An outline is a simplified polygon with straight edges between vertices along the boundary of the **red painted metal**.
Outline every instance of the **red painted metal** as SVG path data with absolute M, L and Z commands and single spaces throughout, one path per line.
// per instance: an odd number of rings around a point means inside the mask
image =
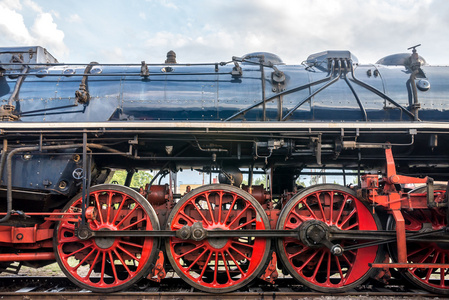
M 145 188 L 144 197 L 145 195 L 150 204 L 154 206 L 161 205 L 165 203 L 168 199 L 169 195 L 169 186 L 167 185 L 153 185 L 149 187 L 149 192 L 148 187 Z M 148 191 L 148 192 L 147 194 L 146 191 Z
M 385 151 L 386 158 L 387 164 L 387 173 L 385 179 L 386 182 L 393 185 L 394 184 L 410 184 L 414 183 L 419 184 L 419 183 L 423 184 L 427 183 L 428 179 L 428 177 L 422 178 L 412 177 L 400 175 L 397 175 L 396 171 L 395 162 L 393 157 L 391 148 L 387 148 Z
M 264 238 L 252 238 L 246 237 L 207 239 L 201 241 L 189 240 L 174 237 L 169 240 L 169 251 L 167 255 L 172 257 L 172 264 L 175 263 L 176 267 L 184 278 L 211 291 L 219 289 L 225 290 L 246 282 L 249 278 L 254 277 L 256 272 L 264 262 L 268 241 Z M 191 226 L 197 222 L 201 222 L 203 227 L 207 230 L 219 229 L 223 230 L 268 229 L 262 220 L 253 204 L 239 194 L 230 191 L 216 190 L 211 189 L 195 194 L 189 199 L 176 211 L 173 219 L 170 224 L 170 230 L 177 230 L 186 225 Z
M 242 189 L 247 192 L 249 193 L 262 205 L 267 202 L 268 199 L 270 199 L 270 193 L 265 189 L 263 185 L 254 185 L 250 187 L 251 186 L 246 185 L 242 185 Z
M 271 259 L 269 262 L 265 271 L 261 276 L 260 278 L 270 283 L 274 284 L 275 280 L 278 278 L 277 265 L 277 257 L 275 252 L 273 252 L 272 255 Z
M 371 202 L 384 207 L 391 212 L 395 220 L 396 240 L 396 263 L 372 264 L 376 268 L 406 268 L 404 275 L 418 285 L 431 291 L 449 294 L 449 247 L 447 243 L 425 242 L 415 242 L 411 240 L 406 241 L 406 232 L 418 232 L 441 229 L 447 227 L 447 208 L 441 208 L 439 204 L 446 200 L 446 189 L 435 190 L 431 208 L 427 200 L 427 190 L 423 188 L 409 194 L 402 190 L 398 191 L 396 185 L 400 184 L 423 183 L 430 183 L 429 178 L 419 178 L 397 175 L 394 161 L 391 149 L 386 149 L 387 173 L 380 182 L 376 179 L 376 175 L 367 175 L 362 177 L 362 187 L 365 194 Z
M 449 245 L 446 243 L 426 242 L 428 243 L 408 241 L 407 244 L 408 249 L 407 258 L 407 262 L 412 264 L 410 268 L 406 270 L 406 275 L 414 281 L 425 288 L 445 293 L 449 293 Z M 447 226 L 446 215 L 446 209 L 429 209 L 425 210 L 404 211 L 403 214 L 405 221 L 405 229 L 408 231 L 419 231 L 424 229 L 425 224 L 433 230 L 438 230 Z
M 55 261 L 55 257 L 54 252 L 35 252 L 31 253 L 4 253 L 0 254 L 0 262 L 30 261 L 49 260 Z
M 369 270 L 368 264 L 374 262 L 376 258 L 378 246 L 373 246 L 346 252 L 339 256 L 333 255 L 327 247 L 314 248 L 306 245 L 296 238 L 289 238 L 283 239 L 283 251 L 287 260 L 283 262 L 289 264 L 291 269 L 306 283 L 313 288 L 318 288 L 319 290 L 343 288 L 357 281 L 365 275 Z M 286 216 L 282 229 L 297 230 L 302 223 L 308 220 L 319 220 L 330 226 L 335 226 L 342 230 L 378 230 L 377 225 L 370 211 L 354 196 L 346 192 L 338 190 L 328 190 L 324 189 L 313 191 L 296 200 L 292 199 L 295 203 Z M 351 241 L 341 241 L 341 247 L 352 245 Z
M 60 265 L 64 272 L 69 275 L 82 285 L 97 289 L 113 289 L 122 286 L 138 277 L 140 277 L 150 257 L 151 250 L 155 245 L 154 238 L 128 238 L 124 237 L 114 238 L 96 238 L 85 240 L 79 240 L 75 235 L 75 223 L 65 220 L 58 225 L 57 239 L 58 243 L 56 249 Z M 88 220 L 88 226 L 94 230 L 153 230 L 153 225 L 143 205 L 124 192 L 106 189 L 91 192 L 90 199 L 97 210 L 96 219 Z M 80 209 L 82 201 L 80 197 L 68 209 L 68 213 Z
M 401 263 L 406 263 L 407 259 L 406 235 L 405 226 L 405 221 L 400 210 L 393 210 L 392 213 L 396 223 L 397 248 L 398 258 L 398 262 Z
M 420 269 L 424 268 L 425 269 L 439 269 L 437 268 L 449 269 L 449 263 L 444 264 L 438 263 L 374 263 L 369 265 L 374 268 L 405 268 L 416 269 L 416 268 Z
M 166 272 L 164 268 L 164 253 L 161 251 L 159 251 L 159 255 L 157 260 L 152 271 L 147 277 L 147 279 L 157 282 L 159 282 L 166 277 Z

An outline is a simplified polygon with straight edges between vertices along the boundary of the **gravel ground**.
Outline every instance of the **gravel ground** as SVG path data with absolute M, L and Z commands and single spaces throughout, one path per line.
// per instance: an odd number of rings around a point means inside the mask
M 419 295 L 413 297 L 393 296 L 365 296 L 361 295 L 359 296 L 318 296 L 314 297 L 310 296 L 306 297 L 302 297 L 297 300 L 314 300 L 318 299 L 325 300 L 367 300 L 371 299 L 380 300 L 386 300 L 409 299 L 417 299 L 415 300 L 424 299 L 449 299 L 449 297 L 442 296 L 440 297 L 431 297 L 433 298 L 419 296 Z M 19 271 L 18 276 L 41 276 L 56 277 L 65 276 L 63 272 L 60 269 L 57 263 L 54 263 L 38 269 L 23 266 Z M 11 276 L 11 274 L 6 273 L 2 273 L 0 276 Z

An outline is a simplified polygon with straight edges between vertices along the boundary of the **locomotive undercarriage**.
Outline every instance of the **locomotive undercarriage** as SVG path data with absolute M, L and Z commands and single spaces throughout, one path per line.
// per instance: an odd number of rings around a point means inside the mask
M 39 124 L 39 131 L 33 130 L 31 124 L 7 123 L 2 131 L 3 147 L 0 169 L 2 173 L 2 209 L 0 229 L 1 261 L 4 270 L 13 262 L 43 265 L 56 260 L 67 277 L 82 287 L 101 292 L 110 292 L 124 289 L 144 277 L 159 281 L 171 270 L 195 288 L 210 292 L 229 292 L 246 286 L 257 277 L 274 283 L 280 270 L 313 289 L 325 292 L 339 292 L 358 286 L 371 277 L 387 282 L 392 267 L 400 270 L 407 279 L 431 291 L 449 294 L 449 237 L 446 232 L 448 215 L 446 185 L 434 184 L 433 180 L 445 181 L 449 179 L 448 129 L 439 123 L 362 123 L 291 123 L 287 124 L 215 123 L 167 123 L 109 123 Z M 226 183 L 205 185 L 190 191 L 177 191 L 171 181 L 167 187 L 154 180 L 139 190 L 107 183 L 112 169 L 153 170 L 171 177 L 183 168 L 222 173 Z M 359 176 L 358 186 L 322 184 L 300 189 L 294 182 L 303 171 L 313 168 L 332 170 L 338 174 Z M 268 187 L 253 185 L 251 177 L 261 170 L 269 175 Z M 248 185 L 238 184 L 236 167 L 247 170 Z M 407 190 L 406 184 L 422 184 L 422 188 Z

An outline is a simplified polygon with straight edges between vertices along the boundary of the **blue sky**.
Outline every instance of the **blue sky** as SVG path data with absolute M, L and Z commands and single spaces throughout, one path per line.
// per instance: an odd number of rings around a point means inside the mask
M 129 0 L 125 1 L 111 0 L 0 0 L 0 47 L 15 46 L 40 45 L 46 48 L 61 62 L 84 62 L 97 61 L 101 63 L 139 63 L 143 60 L 153 63 L 163 62 L 167 51 L 174 50 L 177 54 L 178 62 L 213 62 L 226 61 L 233 57 L 256 51 L 276 52 L 286 63 L 299 64 L 310 54 L 326 50 L 350 50 L 364 63 L 373 63 L 385 55 L 406 51 L 408 47 L 421 43 L 420 53 L 431 64 L 449 64 L 449 37 L 449 1 L 445 0 L 295 0 L 220 0 Z

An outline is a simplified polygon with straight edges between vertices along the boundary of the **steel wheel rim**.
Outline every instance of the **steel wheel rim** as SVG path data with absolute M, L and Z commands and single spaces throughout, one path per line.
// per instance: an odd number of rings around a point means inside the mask
M 369 277 L 371 270 L 368 264 L 379 260 L 379 246 L 367 247 L 352 251 L 344 252 L 342 256 L 335 256 L 331 254 L 329 249 L 324 247 L 314 248 L 303 244 L 299 239 L 293 238 L 278 239 L 277 248 L 283 264 L 294 278 L 313 289 L 324 292 L 340 292 L 354 287 L 360 284 Z M 281 212 L 277 225 L 277 229 L 284 229 L 295 230 L 304 222 L 308 220 L 319 220 L 330 226 L 336 226 L 343 230 L 377 230 L 380 226 L 380 222 L 361 201 L 357 199 L 355 193 L 350 189 L 337 185 L 318 185 L 304 190 L 292 198 Z M 343 247 L 354 244 L 347 241 L 338 242 Z M 338 205 L 345 202 L 344 206 Z
M 433 268 L 428 270 L 415 268 L 409 268 L 403 273 L 406 278 L 413 283 L 423 288 L 431 291 L 445 294 L 449 294 L 449 268 L 442 271 L 441 268 Z M 449 263 L 449 245 L 443 245 L 436 243 L 424 243 L 407 241 L 407 261 L 419 263 Z M 445 209 L 433 210 L 416 209 L 412 211 L 402 211 L 405 222 L 405 229 L 408 231 L 418 231 L 423 229 L 423 223 L 431 224 L 432 230 L 440 229 L 446 227 L 446 213 Z M 446 185 L 434 185 L 435 199 L 440 195 L 444 196 L 446 189 Z M 389 248 L 391 256 L 397 261 L 396 248 L 396 243 Z M 422 187 L 410 191 L 410 194 L 417 193 L 421 193 L 425 194 L 427 191 L 426 187 Z M 395 228 L 394 219 L 390 217 L 386 228 L 391 230 Z
M 153 238 L 122 237 L 114 238 L 93 238 L 81 241 L 74 236 L 74 222 L 62 221 L 58 225 L 55 231 L 54 246 L 57 261 L 61 269 L 72 282 L 84 288 L 99 292 L 114 292 L 130 286 L 145 275 L 155 256 L 158 245 L 158 240 Z M 126 187 L 103 185 L 90 189 L 90 206 L 94 205 L 98 211 L 95 219 L 88 221 L 89 226 L 95 230 L 159 230 L 159 225 L 153 210 L 138 193 Z M 81 202 L 81 196 L 79 195 L 65 207 L 64 211 L 70 212 L 75 210 L 80 212 Z
M 208 239 L 200 241 L 184 240 L 177 238 L 171 238 L 166 240 L 167 255 L 177 274 L 194 287 L 204 291 L 217 293 L 233 291 L 247 284 L 260 273 L 268 257 L 270 246 L 270 240 L 262 238 L 241 238 L 217 239 Z M 170 215 L 167 229 L 177 230 L 186 224 L 190 226 L 195 222 L 201 221 L 205 229 L 239 230 L 250 229 L 269 229 L 268 218 L 259 203 L 249 194 L 237 188 L 225 185 L 211 185 L 198 188 L 188 193 L 175 207 Z M 242 209 L 238 206 L 242 204 L 246 204 Z

